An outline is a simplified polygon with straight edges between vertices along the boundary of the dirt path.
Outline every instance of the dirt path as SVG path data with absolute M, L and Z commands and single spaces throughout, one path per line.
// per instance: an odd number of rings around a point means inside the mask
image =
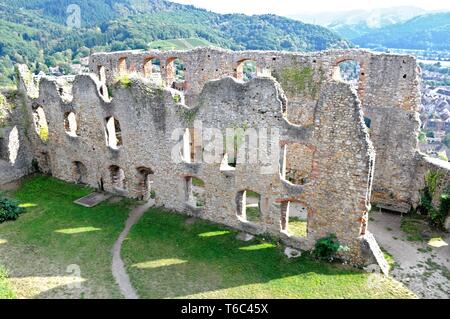
M 398 214 L 383 212 L 374 212 L 370 214 L 371 220 L 369 224 L 369 228 L 376 238 L 378 243 L 391 255 L 397 264 L 390 272 L 391 276 L 403 283 L 421 298 L 435 298 L 446 299 L 450 298 L 450 244 L 450 235 L 444 233 L 440 247 L 434 247 L 427 242 L 413 242 L 407 240 L 407 235 L 400 229 L 401 221 L 401 216 Z
M 130 213 L 125 225 L 125 227 L 115 243 L 113 249 L 112 272 L 115 279 L 123 295 L 127 299 L 140 299 L 135 290 L 132 286 L 129 278 L 126 272 L 125 266 L 120 254 L 121 250 L 122 244 L 129 232 L 132 226 L 137 223 L 147 210 L 154 205 L 154 200 L 151 200 L 143 205 L 138 206 L 133 209 Z

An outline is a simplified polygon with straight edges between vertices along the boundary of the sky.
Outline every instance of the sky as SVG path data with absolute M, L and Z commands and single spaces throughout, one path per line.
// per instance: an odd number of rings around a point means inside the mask
M 381 8 L 400 6 L 413 6 L 429 10 L 450 10 L 450 1 L 446 0 L 351 0 L 260 0 L 171 0 L 169 1 L 185 4 L 191 4 L 198 7 L 221 13 L 233 13 L 258 14 L 271 13 L 279 15 L 288 16 L 299 14 L 318 13 L 323 12 Z

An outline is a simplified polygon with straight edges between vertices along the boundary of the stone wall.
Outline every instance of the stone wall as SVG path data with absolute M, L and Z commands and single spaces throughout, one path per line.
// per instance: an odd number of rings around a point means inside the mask
M 38 127 L 44 110 L 48 129 L 48 138 L 43 140 L 39 130 L 30 125 L 29 134 L 35 157 L 43 170 L 62 180 L 85 183 L 94 187 L 136 198 L 148 198 L 153 192 L 158 205 L 220 223 L 255 234 L 268 233 L 278 236 L 289 245 L 304 249 L 312 248 L 316 240 L 334 232 L 345 246 L 351 248 L 343 256 L 354 264 L 364 264 L 366 246 L 365 235 L 369 236 L 367 215 L 371 200 L 398 210 L 405 210 L 414 203 L 416 156 L 418 123 L 417 116 L 417 70 L 415 60 L 408 56 L 382 54 L 378 55 L 362 50 L 338 50 L 307 54 L 251 51 L 236 52 L 207 48 L 189 51 L 132 51 L 94 54 L 90 60 L 91 73 L 70 79 L 58 78 L 42 78 L 38 86 L 26 80 L 26 71 L 22 70 L 22 89 L 28 92 L 28 115 Z M 279 135 L 279 140 L 270 138 L 267 145 L 258 147 L 276 151 L 276 168 L 272 169 L 259 156 L 256 162 L 243 161 L 255 155 L 239 153 L 235 167 L 222 163 L 228 154 L 220 153 L 217 161 L 207 161 L 202 155 L 201 135 L 205 140 L 209 127 L 216 130 L 212 133 L 225 135 L 229 128 Z M 288 203 L 298 203 L 307 210 L 307 237 L 299 238 L 282 231 L 283 225 L 289 218 Z M 355 60 L 361 65 L 358 89 L 337 80 L 336 73 L 340 62 Z M 245 197 L 249 190 L 259 195 L 256 202 L 259 209 L 258 219 L 249 221 L 242 212 L 253 199 Z M 250 60 L 257 62 L 257 76 L 248 82 L 243 82 L 243 63 Z M 193 186 L 193 177 L 203 180 L 201 206 L 194 199 L 198 186 Z M 176 78 L 176 58 L 183 60 L 184 79 Z M 160 75 L 148 63 L 159 60 Z M 372 125 L 369 130 L 364 123 L 364 116 L 370 117 Z
M 14 181 L 28 174 L 32 171 L 32 155 L 27 132 L 29 126 L 28 117 L 24 113 L 26 113 L 26 103 L 21 94 L 7 98 L 6 96 L 0 94 L 0 185 Z

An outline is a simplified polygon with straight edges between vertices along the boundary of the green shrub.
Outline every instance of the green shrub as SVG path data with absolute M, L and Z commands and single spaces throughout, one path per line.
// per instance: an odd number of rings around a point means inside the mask
M 432 202 L 433 195 L 436 191 L 439 180 L 442 176 L 442 174 L 435 172 L 429 172 L 426 177 L 426 186 L 422 192 L 420 204 L 418 208 L 419 211 L 427 215 L 431 224 L 438 228 L 442 228 L 444 224 L 445 220 L 449 213 L 450 209 L 450 200 L 449 187 L 447 187 L 446 192 L 441 195 L 440 199 L 440 203 L 439 207 L 433 207 Z
M 313 255 L 318 258 L 324 260 L 329 261 L 333 261 L 337 252 L 341 250 L 342 247 L 335 234 L 331 234 L 327 236 L 320 239 L 316 242 L 314 252 L 313 250 Z
M 182 100 L 180 95 L 179 94 L 175 94 L 173 97 L 174 104 L 175 103 L 177 104 L 181 103 L 181 99 Z
M 0 198 L 0 223 L 2 223 L 9 220 L 15 220 L 19 217 L 20 213 L 21 215 L 24 211 L 25 210 L 21 207 L 15 202 L 9 199 L 5 198 Z

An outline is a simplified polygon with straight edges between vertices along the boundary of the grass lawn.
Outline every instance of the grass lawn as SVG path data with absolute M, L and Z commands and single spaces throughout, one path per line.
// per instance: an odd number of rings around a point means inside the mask
M 299 259 L 289 260 L 283 253 L 283 247 L 274 242 L 257 239 L 245 243 L 235 239 L 236 231 L 203 221 L 192 224 L 186 223 L 186 216 L 164 212 L 156 208 L 150 210 L 133 228 L 123 247 L 122 255 L 134 286 L 142 298 L 364 298 L 401 298 L 413 296 L 406 288 L 390 279 L 374 274 L 369 274 L 347 267 L 326 264 L 313 260 L 306 254 Z M 129 200 L 109 201 L 90 209 L 73 204 L 74 200 L 90 193 L 91 189 L 73 185 L 44 176 L 25 179 L 19 189 L 5 194 L 19 201 L 26 211 L 17 221 L 0 224 L 0 298 L 121 298 L 120 293 L 111 273 L 112 247 L 123 227 L 129 211 L 134 202 Z
M 186 216 L 167 213 L 156 208 L 149 211 L 132 230 L 124 245 L 122 252 L 132 283 L 141 297 L 146 298 L 405 298 L 413 296 L 403 285 L 377 274 L 369 274 L 343 266 L 325 264 L 311 259 L 307 254 L 297 259 L 289 260 L 283 253 L 283 248 L 276 243 L 256 239 L 250 242 L 242 242 L 235 239 L 236 232 L 220 226 L 201 221 L 192 224 L 186 223 Z
M 420 242 L 427 241 L 431 239 L 440 237 L 441 233 L 430 226 L 427 221 L 425 216 L 412 214 L 403 217 L 401 221 L 401 229 L 407 236 L 407 241 L 413 241 Z
M 19 298 L 120 298 L 121 295 L 111 273 L 112 247 L 123 227 L 129 211 L 130 201 L 123 200 L 118 203 L 104 203 L 90 209 L 73 204 L 74 200 L 90 193 L 92 189 L 73 185 L 46 176 L 40 176 L 24 180 L 19 189 L 6 195 L 15 198 L 27 210 L 17 221 L 0 224 L 0 260 L 9 273 L 8 285 Z M 4 280 L 0 272 L 0 299 L 4 290 Z
M 9 286 L 8 282 L 7 281 L 7 271 L 5 267 L 0 265 L 0 299 L 13 299 L 15 298 L 15 294 Z
M 288 228 L 289 233 L 296 237 L 306 237 L 307 235 L 307 221 L 302 220 L 299 218 L 294 217 L 290 217 L 289 219 Z

